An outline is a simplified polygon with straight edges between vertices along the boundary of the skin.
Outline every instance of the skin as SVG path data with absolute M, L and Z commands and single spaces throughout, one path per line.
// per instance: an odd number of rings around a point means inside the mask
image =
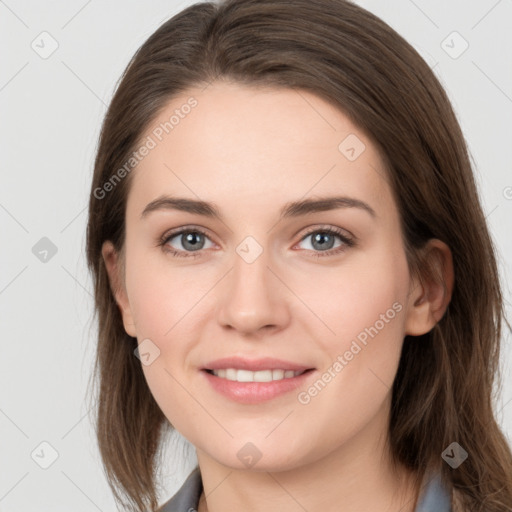
M 109 241 L 104 244 L 103 255 L 127 333 L 141 341 L 148 338 L 160 349 L 160 355 L 143 369 L 149 388 L 170 423 L 195 446 L 204 486 L 199 510 L 292 511 L 414 511 L 418 493 L 407 470 L 390 466 L 387 428 L 393 383 L 405 334 L 425 334 L 441 319 L 449 302 L 454 281 L 450 249 L 437 239 L 430 242 L 425 252 L 443 281 L 422 283 L 410 274 L 404 251 L 397 210 L 378 151 L 367 136 L 340 111 L 309 92 L 284 89 L 265 89 L 218 81 L 205 89 L 194 88 L 171 100 L 144 135 L 148 136 L 192 95 L 199 103 L 135 168 L 126 211 L 126 242 L 123 254 L 117 254 Z M 239 404 L 215 392 L 199 370 L 210 360 L 237 354 L 251 359 L 267 356 L 288 360 L 315 368 L 303 390 L 316 381 L 351 344 L 358 334 L 374 324 L 396 302 L 403 307 L 308 404 L 299 403 L 296 390 L 260 404 Z M 279 220 L 279 211 L 287 202 L 335 194 L 364 200 L 375 212 L 375 218 L 361 208 L 348 207 Z M 216 203 L 224 221 L 175 210 L 155 211 L 140 219 L 144 206 L 164 193 Z M 191 225 L 207 231 L 197 258 L 174 257 L 155 242 L 170 230 Z M 335 255 L 314 257 L 323 250 L 306 231 L 336 226 L 357 239 L 357 244 Z M 337 147 L 350 134 L 354 134 L 367 146 L 357 159 L 350 162 Z M 249 265 L 235 250 L 250 235 L 264 251 Z M 248 468 L 236 455 L 247 442 L 253 443 L 262 455 L 255 465 Z M 167 247 L 187 253 L 180 234 L 167 242 Z M 335 250 L 344 243 L 335 236 L 333 245 L 322 247 Z

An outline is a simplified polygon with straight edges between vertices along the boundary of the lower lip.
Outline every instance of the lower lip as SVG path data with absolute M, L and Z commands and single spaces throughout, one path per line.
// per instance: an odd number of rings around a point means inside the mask
M 249 404 L 257 404 L 267 401 L 294 390 L 303 385 L 305 381 L 315 370 L 308 370 L 302 374 L 295 377 L 267 382 L 240 382 L 218 377 L 204 370 L 201 370 L 211 385 L 216 391 L 230 399 L 240 403 Z

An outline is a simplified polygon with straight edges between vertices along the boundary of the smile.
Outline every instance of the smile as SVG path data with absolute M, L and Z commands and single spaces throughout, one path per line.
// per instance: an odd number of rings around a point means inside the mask
M 279 369 L 271 369 L 256 371 L 252 371 L 243 369 L 229 368 L 224 369 L 210 370 L 210 372 L 217 377 L 231 381 L 244 382 L 269 382 L 292 378 L 301 375 L 306 370 L 298 371 Z
M 317 372 L 313 369 L 290 370 L 276 369 L 259 370 L 255 371 L 232 368 L 219 368 L 217 369 L 204 369 L 200 372 L 214 391 L 229 400 L 243 404 L 257 404 L 269 401 L 283 395 L 288 395 L 290 400 L 295 398 L 297 389 L 304 386 Z

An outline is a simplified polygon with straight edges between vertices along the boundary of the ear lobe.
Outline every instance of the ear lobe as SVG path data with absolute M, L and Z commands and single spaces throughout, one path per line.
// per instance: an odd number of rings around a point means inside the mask
M 122 275 L 122 268 L 120 260 L 120 256 L 114 247 L 111 241 L 106 240 L 103 244 L 102 249 L 102 255 L 107 272 L 111 289 L 121 313 L 125 330 L 131 337 L 136 337 L 135 327 L 124 283 L 124 279 Z
M 412 291 L 409 296 L 407 315 L 405 327 L 405 334 L 416 336 L 429 332 L 441 319 L 445 313 L 451 299 L 454 282 L 454 274 L 452 256 L 450 249 L 445 243 L 437 239 L 431 239 L 426 245 L 423 260 L 422 276 L 421 280 L 415 279 Z

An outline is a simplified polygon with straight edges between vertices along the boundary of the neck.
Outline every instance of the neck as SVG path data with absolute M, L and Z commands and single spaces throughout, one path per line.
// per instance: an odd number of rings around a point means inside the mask
M 238 469 L 221 464 L 202 450 L 196 449 L 204 489 L 197 512 L 224 512 L 228 510 L 243 510 L 247 512 L 275 512 L 285 510 L 335 512 L 350 512 L 369 509 L 375 512 L 387 512 L 397 510 L 404 512 L 414 512 L 418 497 L 418 490 L 414 481 L 415 474 L 404 467 L 392 467 L 388 441 L 387 430 L 381 427 L 388 424 L 381 418 L 329 453 L 322 457 L 286 470 Z

